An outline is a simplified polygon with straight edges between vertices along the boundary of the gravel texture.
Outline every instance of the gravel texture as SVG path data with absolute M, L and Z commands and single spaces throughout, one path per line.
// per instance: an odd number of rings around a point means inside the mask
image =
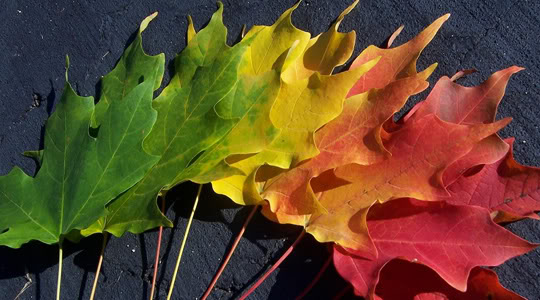
M 156 10 L 160 14 L 144 33 L 144 48 L 151 54 L 166 53 L 167 63 L 185 46 L 186 16 L 191 13 L 199 30 L 217 8 L 215 2 L 206 0 L 160 1 L 25 1 L 5 0 L 0 3 L 0 174 L 5 174 L 17 164 L 30 174 L 36 171 L 33 162 L 19 154 L 42 146 L 43 125 L 60 97 L 64 83 L 64 56 L 69 53 L 71 59 L 70 80 L 81 95 L 96 95 L 98 79 L 112 69 L 143 18 Z M 506 96 L 499 110 L 499 117 L 513 116 L 514 120 L 501 135 L 516 137 L 515 151 L 518 162 L 540 166 L 540 135 L 538 130 L 540 111 L 539 79 L 540 71 L 538 39 L 540 32 L 540 1 L 496 1 L 362 0 L 357 7 L 342 23 L 341 31 L 357 30 L 356 54 L 370 44 L 381 45 L 396 28 L 404 23 L 405 29 L 394 44 L 405 42 L 442 14 L 449 12 L 453 15 L 425 51 L 419 62 L 420 69 L 434 62 L 440 63 L 431 80 L 464 69 L 475 68 L 480 71 L 460 82 L 467 85 L 479 83 L 495 71 L 515 64 L 527 68 L 511 79 Z M 205 186 L 179 273 L 174 299 L 197 299 L 202 295 L 249 211 L 212 192 L 210 187 Z M 282 254 L 300 232 L 301 228 L 271 223 L 258 214 L 251 224 L 210 299 L 235 299 Z M 148 299 L 157 237 L 157 229 L 138 236 L 128 234 L 121 238 L 112 238 L 108 245 L 96 299 Z M 18 250 L 0 247 L 0 299 L 13 299 L 28 282 L 29 287 L 18 299 L 55 299 L 58 248 L 31 242 Z M 328 257 L 327 248 L 307 236 L 279 269 L 260 286 L 250 299 L 294 299 L 312 279 Z M 67 243 L 63 272 L 62 299 L 88 299 L 101 243 L 101 236 L 93 236 L 76 245 Z M 196 185 L 186 183 L 173 190 L 169 200 L 176 200 L 167 213 L 177 227 L 164 230 L 163 247 L 157 299 L 165 299 L 177 252 L 196 191 Z M 237 40 L 243 24 L 272 24 L 283 11 L 294 4 L 295 0 L 225 0 L 224 20 L 229 29 L 231 43 Z M 540 299 L 540 249 L 496 267 L 504 285 L 530 299 Z M 351 1 L 305 0 L 294 14 L 294 24 L 314 34 L 324 31 Z M 306 299 L 330 299 L 347 285 L 330 267 Z M 540 242 L 540 223 L 527 220 L 508 226 L 512 231 L 533 242 Z

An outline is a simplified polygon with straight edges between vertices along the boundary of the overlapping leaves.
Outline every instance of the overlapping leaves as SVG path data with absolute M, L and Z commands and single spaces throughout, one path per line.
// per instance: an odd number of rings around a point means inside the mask
M 257 59 L 266 61 L 269 57 L 278 58 L 278 66 L 282 71 L 280 92 L 270 112 L 270 119 L 280 130 L 279 134 L 273 142 L 260 152 L 233 165 L 245 173 L 211 182 L 215 191 L 226 195 L 239 204 L 261 204 L 263 200 L 260 196 L 255 178 L 259 177 L 266 178 L 269 166 L 285 169 L 292 167 L 302 161 L 319 154 L 313 135 L 315 131 L 340 114 L 345 97 L 352 86 L 364 73 L 375 65 L 379 58 L 368 60 L 355 69 L 331 76 L 334 67 L 344 63 L 351 55 L 355 40 L 355 32 L 343 34 L 337 31 L 340 23 L 345 16 L 359 2 L 356 1 L 340 15 L 329 31 L 309 40 L 309 33 L 296 29 L 291 22 L 291 15 L 297 5 L 285 12 L 273 26 L 256 26 L 249 33 L 256 31 L 261 38 L 255 41 L 252 51 L 258 50 Z M 270 67 L 268 62 L 253 65 L 258 70 Z
M 497 221 L 506 222 L 525 217 L 538 218 L 538 169 L 518 165 L 508 153 L 509 146 L 495 134 L 510 120 L 495 121 L 496 110 L 510 76 L 522 68 L 512 67 L 496 73 L 480 86 L 466 89 L 445 77 L 440 80 L 428 97 L 397 123 L 391 119 L 410 96 L 427 87 L 425 80 L 432 70 L 416 73 L 415 62 L 422 50 L 445 20 L 446 16 L 436 21 L 413 40 L 397 48 L 383 49 L 372 46 L 366 49 L 355 62 L 380 54 L 380 61 L 351 89 L 342 114 L 316 133 L 315 138 L 321 153 L 286 172 L 260 182 L 260 194 L 270 204 L 264 207 L 265 215 L 276 222 L 301 225 L 319 241 L 337 243 L 333 260 L 339 272 L 352 283 L 357 294 L 377 299 L 377 288 L 381 273 L 387 264 L 397 259 L 404 259 L 431 267 L 449 286 L 430 286 L 420 299 L 442 291 L 454 296 L 466 291 L 470 272 L 474 267 L 499 265 L 509 258 L 526 253 L 536 247 L 495 224 L 490 218 L 490 211 Z M 474 271 L 482 273 L 487 286 L 481 293 L 490 294 L 501 290 L 484 271 Z M 381 292 L 385 299 L 400 299 L 398 295 Z
M 276 84 L 271 73 L 249 78 L 240 77 L 238 69 L 252 39 L 247 39 L 232 47 L 226 45 L 226 29 L 222 22 L 222 5 L 214 15 L 208 26 L 191 38 L 186 48 L 176 59 L 176 71 L 169 84 L 152 104 L 158 113 L 158 120 L 144 143 L 145 149 L 150 153 L 159 157 L 159 161 L 148 171 L 139 183 L 118 198 L 109 206 L 107 215 L 87 230 L 83 234 L 106 231 L 118 236 L 127 231 L 138 233 L 162 225 L 171 226 L 170 221 L 165 218 L 159 210 L 155 200 L 159 194 L 188 179 L 193 179 L 204 175 L 228 155 L 229 149 L 237 145 L 228 145 L 228 136 L 236 126 L 246 119 L 255 123 L 257 118 L 249 118 L 251 110 L 259 105 L 272 100 L 273 92 L 266 89 L 275 90 Z M 269 127 L 267 131 L 272 132 L 271 125 L 264 124 Z M 220 170 L 224 172 L 235 172 L 230 170 Z
M 404 106 L 408 98 L 425 90 L 436 63 L 418 73 L 415 61 L 449 16 L 442 16 L 412 40 L 398 47 L 386 49 L 370 46 L 355 59 L 348 71 L 334 74 L 335 67 L 345 64 L 352 54 L 357 34 L 337 32 L 342 19 L 357 5 L 357 0 L 339 16 L 328 31 L 315 37 L 293 26 L 291 16 L 298 4 L 285 12 L 272 26 L 254 26 L 236 46 L 227 46 L 227 30 L 222 21 L 222 4 L 204 29 L 197 32 L 190 22 L 187 47 L 176 57 L 171 81 L 153 102 L 153 93 L 160 87 L 164 69 L 164 55 L 147 56 L 142 49 L 142 33 L 155 14 L 143 21 L 135 41 L 128 47 L 114 70 L 103 78 L 99 102 L 76 95 L 68 83 L 57 109 L 47 122 L 44 150 L 35 153 L 42 166 L 34 178 L 16 168 L 0 179 L 0 244 L 16 247 L 33 239 L 54 244 L 76 229 L 86 235 L 104 231 L 119 236 L 127 232 L 139 233 L 155 227 L 173 225 L 158 209 L 155 199 L 183 181 L 212 182 L 213 189 L 240 204 L 265 204 L 263 214 L 277 222 L 301 225 L 320 242 L 334 242 L 334 262 L 340 274 L 352 284 L 359 295 L 390 300 L 400 296 L 383 287 L 400 284 L 395 272 L 409 272 L 428 279 L 425 286 L 414 288 L 411 297 L 431 299 L 440 295 L 474 298 L 489 294 L 512 298 L 518 297 L 500 286 L 494 273 L 478 266 L 494 266 L 536 247 L 495 224 L 525 218 L 539 218 L 539 169 L 518 164 L 512 157 L 511 140 L 504 141 L 496 134 L 510 119 L 496 120 L 496 111 L 510 76 L 521 69 L 514 66 L 496 73 L 480 86 L 466 88 L 443 76 L 427 97 L 396 123 L 393 116 Z

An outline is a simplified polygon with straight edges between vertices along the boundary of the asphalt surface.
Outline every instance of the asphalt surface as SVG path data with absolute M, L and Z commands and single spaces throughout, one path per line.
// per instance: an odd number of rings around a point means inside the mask
M 0 3 L 0 174 L 6 174 L 16 164 L 30 174 L 35 172 L 34 162 L 19 153 L 42 147 L 42 126 L 60 97 L 64 82 L 64 56 L 69 53 L 71 59 L 70 80 L 81 95 L 96 95 L 98 79 L 112 69 L 143 18 L 155 11 L 160 13 L 144 34 L 145 49 L 153 55 L 164 51 L 168 62 L 185 46 L 186 16 L 191 13 L 199 30 L 216 9 L 215 1 L 19 1 L 5 0 Z M 453 74 L 460 69 L 475 68 L 480 71 L 460 82 L 467 85 L 479 83 L 495 71 L 515 64 L 527 68 L 511 79 L 506 96 L 499 110 L 499 117 L 513 116 L 514 120 L 501 135 L 516 137 L 515 153 L 519 162 L 540 166 L 540 135 L 538 131 L 540 108 L 540 71 L 538 39 L 540 32 L 540 1 L 427 1 L 363 0 L 342 23 L 341 31 L 357 30 L 356 54 L 370 44 L 381 45 L 396 28 L 403 24 L 406 28 L 396 41 L 396 45 L 405 42 L 438 17 L 450 11 L 452 16 L 420 58 L 419 69 L 439 61 L 439 66 L 432 77 L 432 83 L 440 76 Z M 202 295 L 249 211 L 239 207 L 205 187 L 180 270 L 174 299 L 198 299 Z M 234 299 L 247 289 L 286 249 L 300 232 L 300 228 L 271 223 L 257 214 L 210 299 Z M 121 238 L 114 238 L 108 243 L 97 299 L 148 299 L 157 234 L 156 230 L 137 236 L 128 234 Z M 0 299 L 14 299 L 24 286 L 29 286 L 18 299 L 55 299 L 58 247 L 31 243 L 18 250 L 0 247 Z M 294 299 L 312 279 L 328 257 L 327 248 L 307 236 L 279 269 L 249 299 Z M 88 299 L 102 238 L 94 235 L 77 245 L 66 244 L 63 272 L 62 299 Z M 177 253 L 196 190 L 194 185 L 189 183 L 176 188 L 170 200 L 177 200 L 167 212 L 177 228 L 165 230 L 157 299 L 165 298 Z M 226 0 L 224 15 L 231 43 L 237 39 L 243 25 L 272 24 L 284 10 L 296 1 Z M 503 285 L 531 299 L 540 299 L 540 249 L 496 267 Z M 324 31 L 351 1 L 305 0 L 294 14 L 295 25 L 314 34 Z M 330 299 L 347 285 L 330 267 L 307 299 Z M 508 226 L 512 231 L 533 242 L 540 242 L 540 223 L 527 220 Z

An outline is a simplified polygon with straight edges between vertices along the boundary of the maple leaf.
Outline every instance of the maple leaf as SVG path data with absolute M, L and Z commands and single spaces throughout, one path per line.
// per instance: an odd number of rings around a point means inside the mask
M 86 235 L 106 231 L 118 236 L 127 231 L 138 233 L 159 226 L 172 226 L 171 222 L 161 213 L 155 201 L 158 195 L 165 192 L 177 184 L 190 179 L 196 181 L 198 176 L 204 176 L 206 172 L 219 173 L 214 167 L 233 151 L 243 152 L 246 148 L 261 147 L 257 143 L 252 147 L 249 140 L 243 142 L 239 140 L 243 132 L 255 124 L 265 133 L 272 130 L 272 124 L 256 119 L 258 109 L 273 100 L 275 92 L 267 92 L 268 89 L 276 91 L 279 87 L 279 81 L 271 79 L 277 77 L 271 72 L 255 77 L 239 76 L 239 68 L 244 60 L 243 57 L 254 38 L 247 38 L 231 48 L 226 43 L 227 30 L 222 21 L 223 5 L 219 2 L 219 7 L 206 27 L 191 37 L 187 46 L 175 60 L 175 73 L 169 84 L 152 104 L 158 113 L 157 121 L 149 135 L 144 142 L 145 149 L 150 153 L 160 157 L 159 161 L 150 169 L 141 181 L 109 205 L 107 215 L 82 233 Z M 236 172 L 230 169 L 221 172 Z M 235 132 L 239 124 L 242 128 Z M 228 143 L 238 142 L 238 145 Z
M 415 106 L 408 114 L 404 116 L 401 122 L 420 118 L 429 114 L 434 114 L 444 121 L 459 124 L 477 124 L 490 123 L 495 120 L 497 109 L 504 95 L 506 86 L 511 76 L 524 68 L 513 66 L 495 73 L 487 80 L 480 85 L 473 87 L 465 87 L 455 83 L 448 77 L 442 77 L 436 84 L 426 99 Z M 457 179 L 463 172 L 476 165 L 495 163 L 505 155 L 510 147 L 495 134 L 482 141 L 466 155 L 457 161 L 444 172 L 443 182 L 447 185 Z
M 428 83 L 420 76 L 394 81 L 382 89 L 372 89 L 370 92 L 351 97 L 345 103 L 344 109 L 341 115 L 316 133 L 316 144 L 321 153 L 317 156 L 293 169 L 269 180 L 265 183 L 262 197 L 269 202 L 270 206 L 265 208 L 277 214 L 296 215 L 300 216 L 318 212 L 317 198 L 311 187 L 311 179 L 320 175 L 324 172 L 351 163 L 367 165 L 383 161 L 388 155 L 382 143 L 380 136 L 381 125 L 402 107 L 410 95 L 418 92 L 427 87 Z
M 480 124 L 493 122 L 497 107 L 504 94 L 504 90 L 510 76 L 522 68 L 512 67 L 496 73 L 480 86 L 467 88 L 454 83 L 447 77 L 441 78 L 426 100 L 417 105 L 413 111 L 403 119 L 402 123 L 413 122 L 434 113 L 443 120 L 455 124 Z M 262 196 L 270 202 L 270 206 L 264 208 L 263 213 L 269 218 L 278 222 L 302 225 L 308 224 L 308 229 L 312 225 L 309 214 L 319 213 L 321 219 L 328 219 L 325 215 L 327 208 L 316 198 L 325 196 L 316 195 L 310 185 L 310 180 L 324 171 L 337 167 L 339 164 L 325 164 L 334 160 L 338 162 L 340 158 L 339 151 L 333 151 L 316 158 L 278 177 L 267 181 Z M 435 176 L 446 175 L 439 186 L 442 190 L 437 199 L 443 199 L 449 195 L 444 191 L 444 187 L 471 166 L 492 162 L 500 158 L 509 147 L 494 133 L 488 137 L 483 138 L 471 148 L 457 156 L 458 160 L 445 167 Z M 340 230 L 331 226 L 340 226 L 332 216 L 326 225 L 319 233 L 321 239 L 325 240 L 327 236 L 332 236 L 328 231 L 338 231 L 333 238 L 341 236 L 342 242 L 348 225 L 341 224 Z M 366 141 L 365 136 L 354 137 L 349 146 L 342 141 L 344 147 L 340 152 L 349 155 L 364 154 L 356 148 Z M 326 198 L 342 198 L 346 195 L 352 197 L 347 192 L 351 187 L 343 186 Z M 369 164 L 369 162 L 349 157 L 349 162 L 354 162 L 358 164 Z M 364 195 L 366 203 L 364 215 L 372 202 Z M 365 172 L 379 172 L 376 168 L 365 167 Z M 364 234 L 364 240 L 369 244 L 364 225 L 360 225 Z M 401 197 L 397 195 L 388 195 L 389 199 Z M 373 143 L 371 149 L 382 148 Z M 369 80 L 372 70 L 364 77 Z M 362 181 L 370 181 L 366 178 L 355 180 Z M 328 166 L 320 171 L 319 166 Z M 319 192 L 328 188 L 319 187 Z M 345 164 L 348 160 L 342 160 L 341 164 Z M 357 223 L 363 224 L 360 217 Z M 344 180 L 352 181 L 344 176 Z M 367 247 L 373 250 L 373 245 Z M 394 131 L 402 127 L 395 127 Z M 324 127 L 321 133 L 326 132 Z M 342 128 L 335 132 L 340 133 Z M 364 158 L 368 160 L 369 155 Z M 323 183 L 328 186 L 328 182 Z M 351 212 L 350 216 L 355 215 Z
M 372 45 L 366 48 L 355 60 L 351 66 L 351 69 L 355 68 L 376 57 L 382 57 L 379 62 L 370 72 L 369 76 L 365 76 L 353 86 L 349 92 L 349 96 L 359 94 L 368 91 L 373 88 L 382 88 L 394 80 L 408 77 L 415 76 L 417 72 L 416 67 L 417 60 L 423 50 L 429 43 L 450 15 L 446 14 L 436 20 L 413 39 L 406 43 L 397 47 L 388 49 L 382 48 Z
M 146 77 L 154 79 L 153 91 L 157 90 L 161 85 L 164 73 L 165 59 L 164 55 L 150 56 L 145 53 L 142 44 L 142 33 L 153 19 L 157 16 L 157 12 L 142 20 L 139 31 L 135 39 L 126 49 L 114 69 L 101 79 L 101 88 L 99 100 L 96 106 L 94 115 L 92 117 L 92 127 L 97 128 L 104 120 L 106 112 L 113 101 L 117 101 L 124 98 L 133 89 L 139 84 L 141 79 Z
M 503 70 L 496 72 L 480 85 L 473 87 L 465 87 L 456 83 L 446 76 L 441 77 L 431 91 L 426 100 L 419 102 L 404 118 L 404 122 L 409 119 L 420 118 L 429 114 L 435 114 L 442 120 L 457 124 L 475 124 L 493 122 L 495 119 L 498 106 L 503 98 L 508 81 L 512 75 L 524 69 L 516 66 L 512 66 Z
M 306 78 L 317 72 L 324 75 L 332 74 L 335 67 L 345 64 L 351 56 L 354 49 L 356 34 L 354 30 L 350 32 L 344 33 L 338 31 L 340 25 L 344 18 L 355 8 L 360 0 L 356 0 L 342 12 L 327 31 L 309 40 L 308 44 L 304 48 L 302 55 L 295 59 L 284 71 L 282 75 L 282 79 L 287 82 L 292 82 Z
M 365 165 L 381 161 L 389 154 L 382 143 L 383 125 L 404 105 L 409 96 L 420 92 L 428 86 L 426 80 L 435 68 L 435 63 L 420 73 L 416 73 L 416 61 L 418 57 L 448 16 L 443 16 L 425 29 L 416 37 L 403 45 L 389 49 L 381 49 L 375 46 L 370 46 L 357 57 L 351 68 L 355 68 L 361 63 L 367 61 L 376 55 L 380 55 L 380 61 L 376 66 L 368 71 L 349 93 L 350 98 L 346 101 L 343 113 L 315 134 L 317 146 L 322 152 L 318 156 L 293 170 L 267 181 L 262 189 L 263 199 L 270 201 L 270 207 L 265 207 L 263 213 L 272 220 L 301 224 L 305 214 L 322 209 L 317 204 L 310 183 L 311 179 L 326 171 L 348 163 L 355 163 Z M 376 88 L 380 82 L 388 83 L 380 88 L 368 93 L 364 91 Z M 390 72 L 382 72 L 378 64 L 386 66 Z M 412 76 L 403 78 L 405 73 Z
M 256 37 L 251 45 L 249 52 L 252 59 L 252 64 L 244 66 L 256 75 L 274 69 L 282 72 L 288 68 L 294 61 L 301 57 L 310 40 L 310 33 L 301 30 L 295 27 L 292 23 L 292 14 L 301 2 L 299 2 L 284 12 L 272 26 L 253 26 L 247 33 L 244 38 Z
M 388 263 L 383 269 L 380 275 L 380 280 L 377 285 L 375 299 L 392 300 L 441 300 L 456 299 L 467 300 L 490 299 L 521 300 L 525 300 L 524 298 L 505 288 L 500 284 L 497 274 L 493 271 L 488 269 L 477 267 L 473 268 L 468 279 L 467 290 L 464 292 L 458 291 L 450 286 L 433 271 L 424 265 L 408 262 L 400 259 L 396 259 Z M 407 277 L 402 275 L 407 273 Z
M 282 57 L 283 65 L 277 65 L 282 70 L 280 91 L 270 112 L 270 120 L 281 131 L 272 143 L 259 153 L 237 162 L 232 158 L 233 166 L 243 171 L 244 175 L 237 175 L 211 182 L 215 192 L 226 195 L 237 203 L 245 205 L 262 203 L 254 178 L 261 175 L 259 168 L 265 164 L 284 169 L 290 168 L 299 162 L 319 154 L 313 136 L 314 132 L 325 124 L 339 115 L 347 92 L 360 77 L 376 64 L 377 58 L 371 60 L 354 70 L 334 75 L 330 75 L 336 66 L 345 62 L 350 56 L 354 47 L 354 33 L 341 33 L 337 32 L 340 23 L 347 13 L 355 7 L 357 1 L 342 13 L 328 31 L 319 36 L 309 40 L 309 34 L 295 28 L 291 22 L 291 14 L 298 4 L 285 12 L 274 25 L 255 27 L 252 31 L 257 30 L 258 34 L 254 42 L 251 53 L 253 59 L 266 60 L 270 57 Z M 266 62 L 252 64 L 254 70 L 260 71 L 277 66 Z M 290 49 L 285 52 L 287 48 L 271 47 L 273 45 L 289 45 Z M 308 40 L 302 42 L 306 35 Z
M 0 178 L 0 244 L 16 247 L 31 240 L 37 240 L 50 244 L 59 242 L 68 234 L 74 230 L 85 228 L 97 220 L 105 211 L 105 205 L 140 180 L 158 158 L 148 154 L 143 150 L 142 143 L 155 122 L 157 113 L 151 106 L 153 92 L 163 76 L 164 55 L 146 57 L 143 69 L 138 65 L 115 72 L 104 80 L 104 86 L 111 80 L 117 80 L 117 89 L 104 90 L 102 98 L 107 105 L 95 106 L 93 97 L 80 97 L 73 90 L 67 80 L 62 97 L 55 111 L 48 120 L 45 128 L 44 149 L 39 155 L 41 159 L 41 166 L 36 176 L 32 178 L 16 167 L 7 175 Z M 143 20 L 136 40 L 126 52 L 130 53 L 141 46 L 140 36 L 155 14 Z M 94 119 L 101 119 L 99 129 L 92 137 L 89 132 Z M 126 61 L 120 61 L 119 66 L 125 66 Z M 137 80 L 133 80 L 132 74 L 136 74 Z M 124 89 L 124 93 L 117 92 Z
M 511 141 L 502 141 L 497 135 L 493 135 L 481 142 L 465 156 L 461 158 L 444 172 L 443 180 L 452 196 L 448 198 L 444 197 L 439 199 L 450 203 L 475 205 L 487 208 L 493 212 L 501 212 L 496 216 L 499 222 L 511 221 L 525 217 L 538 218 L 536 213 L 540 208 L 537 203 L 538 196 L 537 189 L 537 168 L 522 166 L 513 159 L 510 147 Z M 404 122 L 433 113 L 446 121 L 461 124 L 473 124 L 488 123 L 494 120 L 498 106 L 504 94 L 505 88 L 511 75 L 524 69 L 514 66 L 494 73 L 490 78 L 480 85 L 475 87 L 464 87 L 453 82 L 448 77 L 444 77 L 439 80 L 425 101 L 419 103 L 403 118 Z M 472 166 L 487 165 L 479 170 L 471 170 Z M 469 174 L 465 176 L 460 176 L 468 170 Z
M 373 296 L 382 268 L 393 259 L 398 258 L 426 265 L 432 269 L 451 286 L 463 292 L 467 289 L 467 281 L 471 270 L 476 266 L 496 266 L 513 257 L 524 254 L 536 247 L 494 223 L 485 209 L 477 207 L 452 205 L 442 202 L 430 202 L 411 199 L 400 199 L 380 205 L 376 205 L 371 208 L 367 217 L 369 233 L 378 251 L 377 259 L 372 260 L 357 256 L 363 253 L 352 250 L 348 253 L 343 249 L 336 248 L 334 252 L 334 263 L 339 273 L 351 283 L 359 294 L 365 296 Z
M 512 149 L 513 139 L 508 139 L 509 150 L 505 156 L 498 161 L 492 164 L 487 164 L 476 170 L 472 169 L 470 174 L 466 174 L 447 187 L 450 194 L 450 198 L 441 198 L 441 200 L 455 204 L 461 204 L 478 206 L 486 208 L 492 212 L 502 212 L 502 214 L 498 214 L 495 220 L 498 222 L 506 222 L 529 217 L 527 218 L 540 219 L 535 212 L 540 211 L 540 168 L 525 166 L 514 160 Z
M 376 251 L 368 235 L 365 218 L 369 208 L 376 202 L 382 203 L 399 198 L 408 197 L 430 201 L 448 195 L 441 180 L 441 176 L 446 167 L 468 152 L 480 141 L 496 132 L 508 123 L 509 119 L 490 124 L 459 125 L 443 122 L 432 114 L 421 119 L 409 122 L 400 130 L 394 133 L 385 147 L 392 153 L 391 157 L 379 163 L 366 166 L 352 164 L 339 167 L 335 170 L 336 177 L 352 183 L 328 190 L 313 190 L 318 196 L 319 205 L 323 206 L 326 212 L 303 216 L 299 225 L 306 225 L 306 231 L 312 234 L 320 242 L 335 242 L 346 247 L 365 251 L 367 255 L 375 255 Z

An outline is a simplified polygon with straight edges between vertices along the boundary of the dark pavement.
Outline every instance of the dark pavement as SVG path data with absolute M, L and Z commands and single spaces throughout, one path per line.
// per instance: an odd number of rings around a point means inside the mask
M 5 0 L 0 3 L 0 174 L 6 174 L 16 164 L 32 175 L 36 168 L 31 160 L 20 155 L 23 151 L 38 149 L 41 144 L 42 126 L 61 94 L 64 82 L 64 56 L 69 53 L 71 61 L 70 80 L 80 95 L 95 95 L 98 79 L 111 70 L 143 18 L 155 11 L 160 14 L 144 33 L 144 48 L 151 54 L 165 52 L 168 64 L 185 45 L 186 15 L 191 14 L 198 30 L 207 22 L 217 6 L 214 1 L 25 1 Z M 540 166 L 540 135 L 538 130 L 540 111 L 540 46 L 540 1 L 496 1 L 362 0 L 357 7 L 342 23 L 341 31 L 357 30 L 356 54 L 370 44 L 380 45 L 402 23 L 406 27 L 394 44 L 405 42 L 438 17 L 450 11 L 452 15 L 419 60 L 419 70 L 434 62 L 440 62 L 430 81 L 463 69 L 475 68 L 480 71 L 460 82 L 467 85 L 478 84 L 496 70 L 519 64 L 527 69 L 512 77 L 499 112 L 499 118 L 510 116 L 515 119 L 502 135 L 516 137 L 515 152 L 518 162 Z M 197 299 L 203 294 L 250 209 L 240 208 L 227 199 L 213 194 L 210 187 L 205 187 L 180 269 L 174 299 Z M 273 224 L 257 214 L 210 299 L 232 299 L 237 297 L 269 267 L 294 240 L 302 228 Z M 148 299 L 157 234 L 155 230 L 139 236 L 129 234 L 109 242 L 96 299 Z M 32 283 L 19 299 L 54 299 L 56 289 L 57 247 L 31 243 L 17 250 L 0 247 L 0 299 L 13 299 L 28 281 L 24 274 L 29 274 Z M 307 237 L 280 268 L 249 299 L 294 299 L 312 279 L 328 257 L 326 247 Z M 96 235 L 77 245 L 67 245 L 63 271 L 62 299 L 88 299 L 102 238 Z M 165 299 L 178 249 L 196 190 L 195 185 L 187 183 L 175 189 L 172 196 L 178 200 L 167 212 L 177 228 L 165 230 L 158 290 L 160 299 Z M 243 24 L 272 24 L 283 11 L 294 4 L 295 0 L 225 0 L 224 20 L 229 29 L 229 42 L 236 40 Z M 540 249 L 496 268 L 503 285 L 530 299 L 540 299 Z M 305 0 L 294 14 L 294 24 L 314 35 L 326 30 L 331 23 L 352 1 Z M 331 267 L 307 299 L 330 299 L 346 286 Z M 512 231 L 532 242 L 540 242 L 540 223 L 527 220 L 508 226 Z

